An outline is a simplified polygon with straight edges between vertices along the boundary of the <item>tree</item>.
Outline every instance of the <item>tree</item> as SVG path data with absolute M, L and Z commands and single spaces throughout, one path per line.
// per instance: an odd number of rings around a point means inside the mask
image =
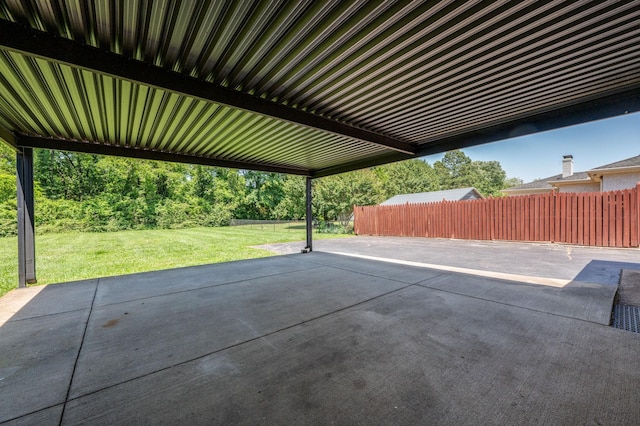
M 313 201 L 314 217 L 327 221 L 339 220 L 347 221 L 353 212 L 353 205 L 368 205 L 377 204 L 384 200 L 385 195 L 380 181 L 372 169 L 364 169 L 318 179 L 315 183 Z
M 217 226 L 227 224 L 233 218 L 262 219 L 302 219 L 306 212 L 304 177 L 271 173 L 93 155 L 39 149 L 34 151 L 34 167 L 36 206 L 36 218 L 40 231 L 107 231 L 136 228 L 169 228 L 193 226 Z M 508 179 L 497 161 L 473 161 L 461 151 L 450 151 L 432 167 L 422 160 L 409 160 L 314 180 L 313 212 L 316 218 L 324 221 L 349 220 L 353 205 L 373 205 L 399 193 L 414 193 L 470 186 L 474 186 L 485 195 L 498 195 L 507 185 L 520 184 L 519 180 Z M 16 235 L 16 220 L 15 151 L 3 145 L 0 149 L 0 235 Z
M 441 161 L 434 162 L 434 169 L 439 181 L 441 190 L 469 187 L 474 187 L 480 191 L 484 196 L 497 196 L 501 195 L 501 190 L 506 187 L 506 174 L 498 161 L 473 161 L 460 150 L 446 152 Z
M 242 174 L 246 183 L 246 196 L 238 209 L 240 217 L 251 219 L 278 219 L 275 215 L 276 207 L 280 203 L 284 196 L 283 185 L 285 179 L 283 174 L 252 171 L 243 171 Z
M 191 175 L 193 188 L 193 195 L 198 198 L 200 198 L 212 203 L 215 199 L 213 190 L 214 186 L 214 181 L 216 174 L 215 169 L 211 167 L 207 167 L 198 165 L 192 167 Z
M 100 158 L 95 155 L 71 153 L 73 152 L 38 149 L 34 153 L 34 179 L 40 182 L 42 189 L 47 197 L 55 199 L 62 198 L 80 201 L 102 192 L 103 184 L 102 176 L 95 167 Z
M 0 141 L 0 204 L 10 201 L 16 197 L 16 177 L 15 158 L 16 156 L 14 151 L 3 143 Z
M 285 177 L 283 184 L 283 197 L 275 209 L 275 215 L 281 219 L 301 219 L 305 217 L 306 213 L 306 183 L 304 177 L 291 175 Z
M 426 192 L 438 190 L 439 186 L 438 178 L 433 168 L 423 160 L 413 159 L 389 164 L 377 167 L 374 170 L 377 177 L 381 182 L 384 193 L 386 198 L 401 194 Z
M 505 180 L 505 185 L 504 189 L 513 187 L 518 186 L 523 184 L 525 182 L 520 178 L 516 177 L 512 177 Z
M 235 210 L 240 204 L 244 202 L 244 198 L 246 194 L 246 182 L 243 176 L 235 169 L 215 168 L 214 195 L 214 199 L 216 203 L 225 205 L 231 207 L 231 210 Z
M 16 174 L 16 154 L 14 150 L 3 142 L 0 142 L 0 171 L 4 171 L 8 174 Z
M 474 161 L 472 165 L 475 169 L 474 177 L 475 181 L 474 185 L 484 196 L 499 196 L 505 187 L 506 172 L 502 168 L 498 161 Z
M 439 180 L 440 185 L 440 189 L 452 189 L 473 186 L 472 180 L 474 180 L 473 171 L 472 160 L 460 150 L 455 150 L 446 152 L 441 160 L 434 162 L 434 169 Z

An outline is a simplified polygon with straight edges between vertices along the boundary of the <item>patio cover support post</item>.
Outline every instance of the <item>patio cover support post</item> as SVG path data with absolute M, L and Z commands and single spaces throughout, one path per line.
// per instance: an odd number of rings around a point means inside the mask
M 312 252 L 312 229 L 313 225 L 312 208 L 312 178 L 307 176 L 306 181 L 306 242 L 306 246 L 303 251 L 305 253 Z
M 20 288 L 26 287 L 27 283 L 36 283 L 35 262 L 35 244 L 34 221 L 34 194 L 33 171 L 33 149 L 21 147 L 18 151 L 16 158 L 17 190 L 17 209 L 18 243 L 19 283 L 18 284 Z

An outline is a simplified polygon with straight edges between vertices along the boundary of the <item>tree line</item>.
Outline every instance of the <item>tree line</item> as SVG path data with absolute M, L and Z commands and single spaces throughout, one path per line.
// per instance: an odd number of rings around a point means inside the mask
M 37 232 L 91 231 L 100 232 L 130 229 L 173 228 L 228 225 L 232 219 L 303 219 L 305 212 L 305 181 L 303 177 L 263 172 L 142 160 L 47 150 L 34 150 L 35 210 Z M 418 159 L 384 165 L 313 180 L 313 217 L 320 221 L 348 220 L 353 206 L 377 204 L 394 195 L 475 186 L 484 196 L 499 196 L 505 187 L 521 182 L 517 179 L 509 179 L 498 161 L 473 161 L 461 151 L 450 151 L 432 165 Z M 0 149 L 0 236 L 16 235 L 16 207 L 15 154 L 3 145 Z

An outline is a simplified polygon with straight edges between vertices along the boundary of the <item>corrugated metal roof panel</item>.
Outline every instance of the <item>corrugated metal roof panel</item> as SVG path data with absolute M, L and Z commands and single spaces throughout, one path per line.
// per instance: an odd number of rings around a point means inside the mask
M 10 0 L 0 3 L 0 18 L 28 26 L 252 96 L 412 145 L 417 155 L 427 149 L 451 149 L 449 138 L 511 123 L 526 124 L 526 119 L 622 93 L 635 93 L 640 87 L 640 1 L 494 1 L 438 2 L 403 0 L 387 1 L 303 1 L 269 0 L 185 2 L 174 0 L 106 0 L 98 2 L 71 2 L 67 0 Z M 129 82 L 45 60 L 28 58 L 29 52 L 13 53 L 3 52 L 0 76 L 9 93 L 0 102 L 0 122 L 16 132 L 164 150 L 314 170 L 347 168 L 375 158 L 393 158 L 394 149 L 273 119 L 213 102 L 209 102 L 134 81 Z M 587 120 L 576 113 L 573 121 Z
M 342 138 L 297 125 L 152 88 L 13 53 L 0 52 L 0 66 L 3 71 L 0 80 L 0 104 L 9 107 L 13 114 L 4 116 L 9 130 L 32 135 L 46 135 L 50 137 L 95 142 L 198 156 L 309 169 L 319 169 L 333 165 L 332 154 L 355 161 L 386 150 L 346 138 Z

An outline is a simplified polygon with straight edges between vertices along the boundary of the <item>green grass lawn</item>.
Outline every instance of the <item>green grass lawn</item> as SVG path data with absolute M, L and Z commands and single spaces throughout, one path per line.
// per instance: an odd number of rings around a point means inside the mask
M 232 227 L 126 231 L 107 233 L 65 233 L 36 236 L 36 261 L 38 284 L 47 284 L 131 273 L 270 256 L 270 252 L 249 247 L 257 245 L 284 242 L 301 241 L 300 248 L 304 248 L 305 232 L 304 226 L 258 225 Z M 13 237 L 0 238 L 0 296 L 17 286 L 17 239 Z M 314 234 L 315 239 L 342 237 L 346 235 Z

